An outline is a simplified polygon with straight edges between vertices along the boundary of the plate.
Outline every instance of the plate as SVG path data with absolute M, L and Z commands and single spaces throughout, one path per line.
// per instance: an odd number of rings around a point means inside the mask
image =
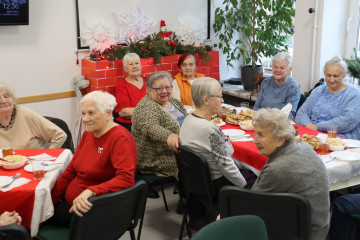
M 343 151 L 335 151 L 329 154 L 333 157 L 337 159 L 336 160 L 353 161 L 360 161 L 360 153 L 358 152 L 347 150 Z
M 226 124 L 226 123 L 222 121 L 222 122 L 218 124 L 219 123 L 215 123 L 217 126 L 222 127 L 220 126 L 225 126 Z
M 238 129 L 224 129 L 223 132 L 226 136 L 233 138 L 240 137 L 244 135 L 245 135 L 245 131 Z
M 340 139 L 346 143 L 346 145 L 345 146 L 349 148 L 360 148 L 360 142 L 359 140 L 349 139 Z
M 12 177 L 6 176 L 0 176 L 0 187 L 2 187 L 10 183 L 11 183 L 12 179 Z
M 326 163 L 332 161 L 334 158 L 328 154 L 326 155 L 319 155 L 320 159 L 321 158 L 324 163 Z
M 54 169 L 58 167 L 60 165 L 55 164 L 51 164 L 53 165 L 44 166 L 44 171 L 49 171 Z M 27 165 L 24 167 L 24 170 L 28 172 L 33 172 L 31 163 Z

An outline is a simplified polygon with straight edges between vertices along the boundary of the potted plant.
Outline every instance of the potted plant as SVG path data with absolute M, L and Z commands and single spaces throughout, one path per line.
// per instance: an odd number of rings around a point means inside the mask
M 287 51 L 287 47 L 286 42 L 289 36 L 293 34 L 294 30 L 292 19 L 295 15 L 294 0 L 223 0 L 223 4 L 215 10 L 214 30 L 220 41 L 215 47 L 219 47 L 227 57 L 226 59 L 228 66 L 234 67 L 232 62 L 242 60 L 241 72 L 243 85 L 245 90 L 252 90 L 256 75 L 259 71 L 262 72 L 261 61 L 261 57 L 269 57 L 273 56 L 280 51 Z M 254 75 L 250 76 L 245 72 L 249 72 Z
M 348 73 L 349 71 L 350 76 L 354 77 L 352 78 L 360 79 L 360 58 L 356 57 L 354 57 L 350 59 L 345 59 L 343 60 L 347 63 L 348 69 Z M 358 82 L 357 83 L 358 85 Z

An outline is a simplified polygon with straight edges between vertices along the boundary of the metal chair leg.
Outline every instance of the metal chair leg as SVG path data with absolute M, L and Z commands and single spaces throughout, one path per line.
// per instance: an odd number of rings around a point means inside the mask
M 161 189 L 164 203 L 166 211 L 169 211 L 166 199 L 164 191 L 163 184 L 161 184 Z

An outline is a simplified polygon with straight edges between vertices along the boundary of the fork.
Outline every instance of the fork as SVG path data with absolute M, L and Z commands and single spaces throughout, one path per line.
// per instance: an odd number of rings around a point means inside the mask
M 22 173 L 17 173 L 17 174 L 11 177 L 13 178 L 12 181 L 8 184 L 1 187 L 4 188 L 5 188 L 10 186 L 16 179 L 20 178 L 21 174 Z

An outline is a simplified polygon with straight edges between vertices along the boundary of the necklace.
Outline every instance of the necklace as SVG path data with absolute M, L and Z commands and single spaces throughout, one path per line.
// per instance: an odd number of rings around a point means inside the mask
M 11 118 L 9 123 L 6 127 L 1 124 L 0 123 L 0 128 L 4 128 L 5 131 L 9 131 L 7 130 L 9 129 L 13 126 L 16 114 L 16 110 L 17 112 L 15 105 L 14 108 L 12 112 Z

